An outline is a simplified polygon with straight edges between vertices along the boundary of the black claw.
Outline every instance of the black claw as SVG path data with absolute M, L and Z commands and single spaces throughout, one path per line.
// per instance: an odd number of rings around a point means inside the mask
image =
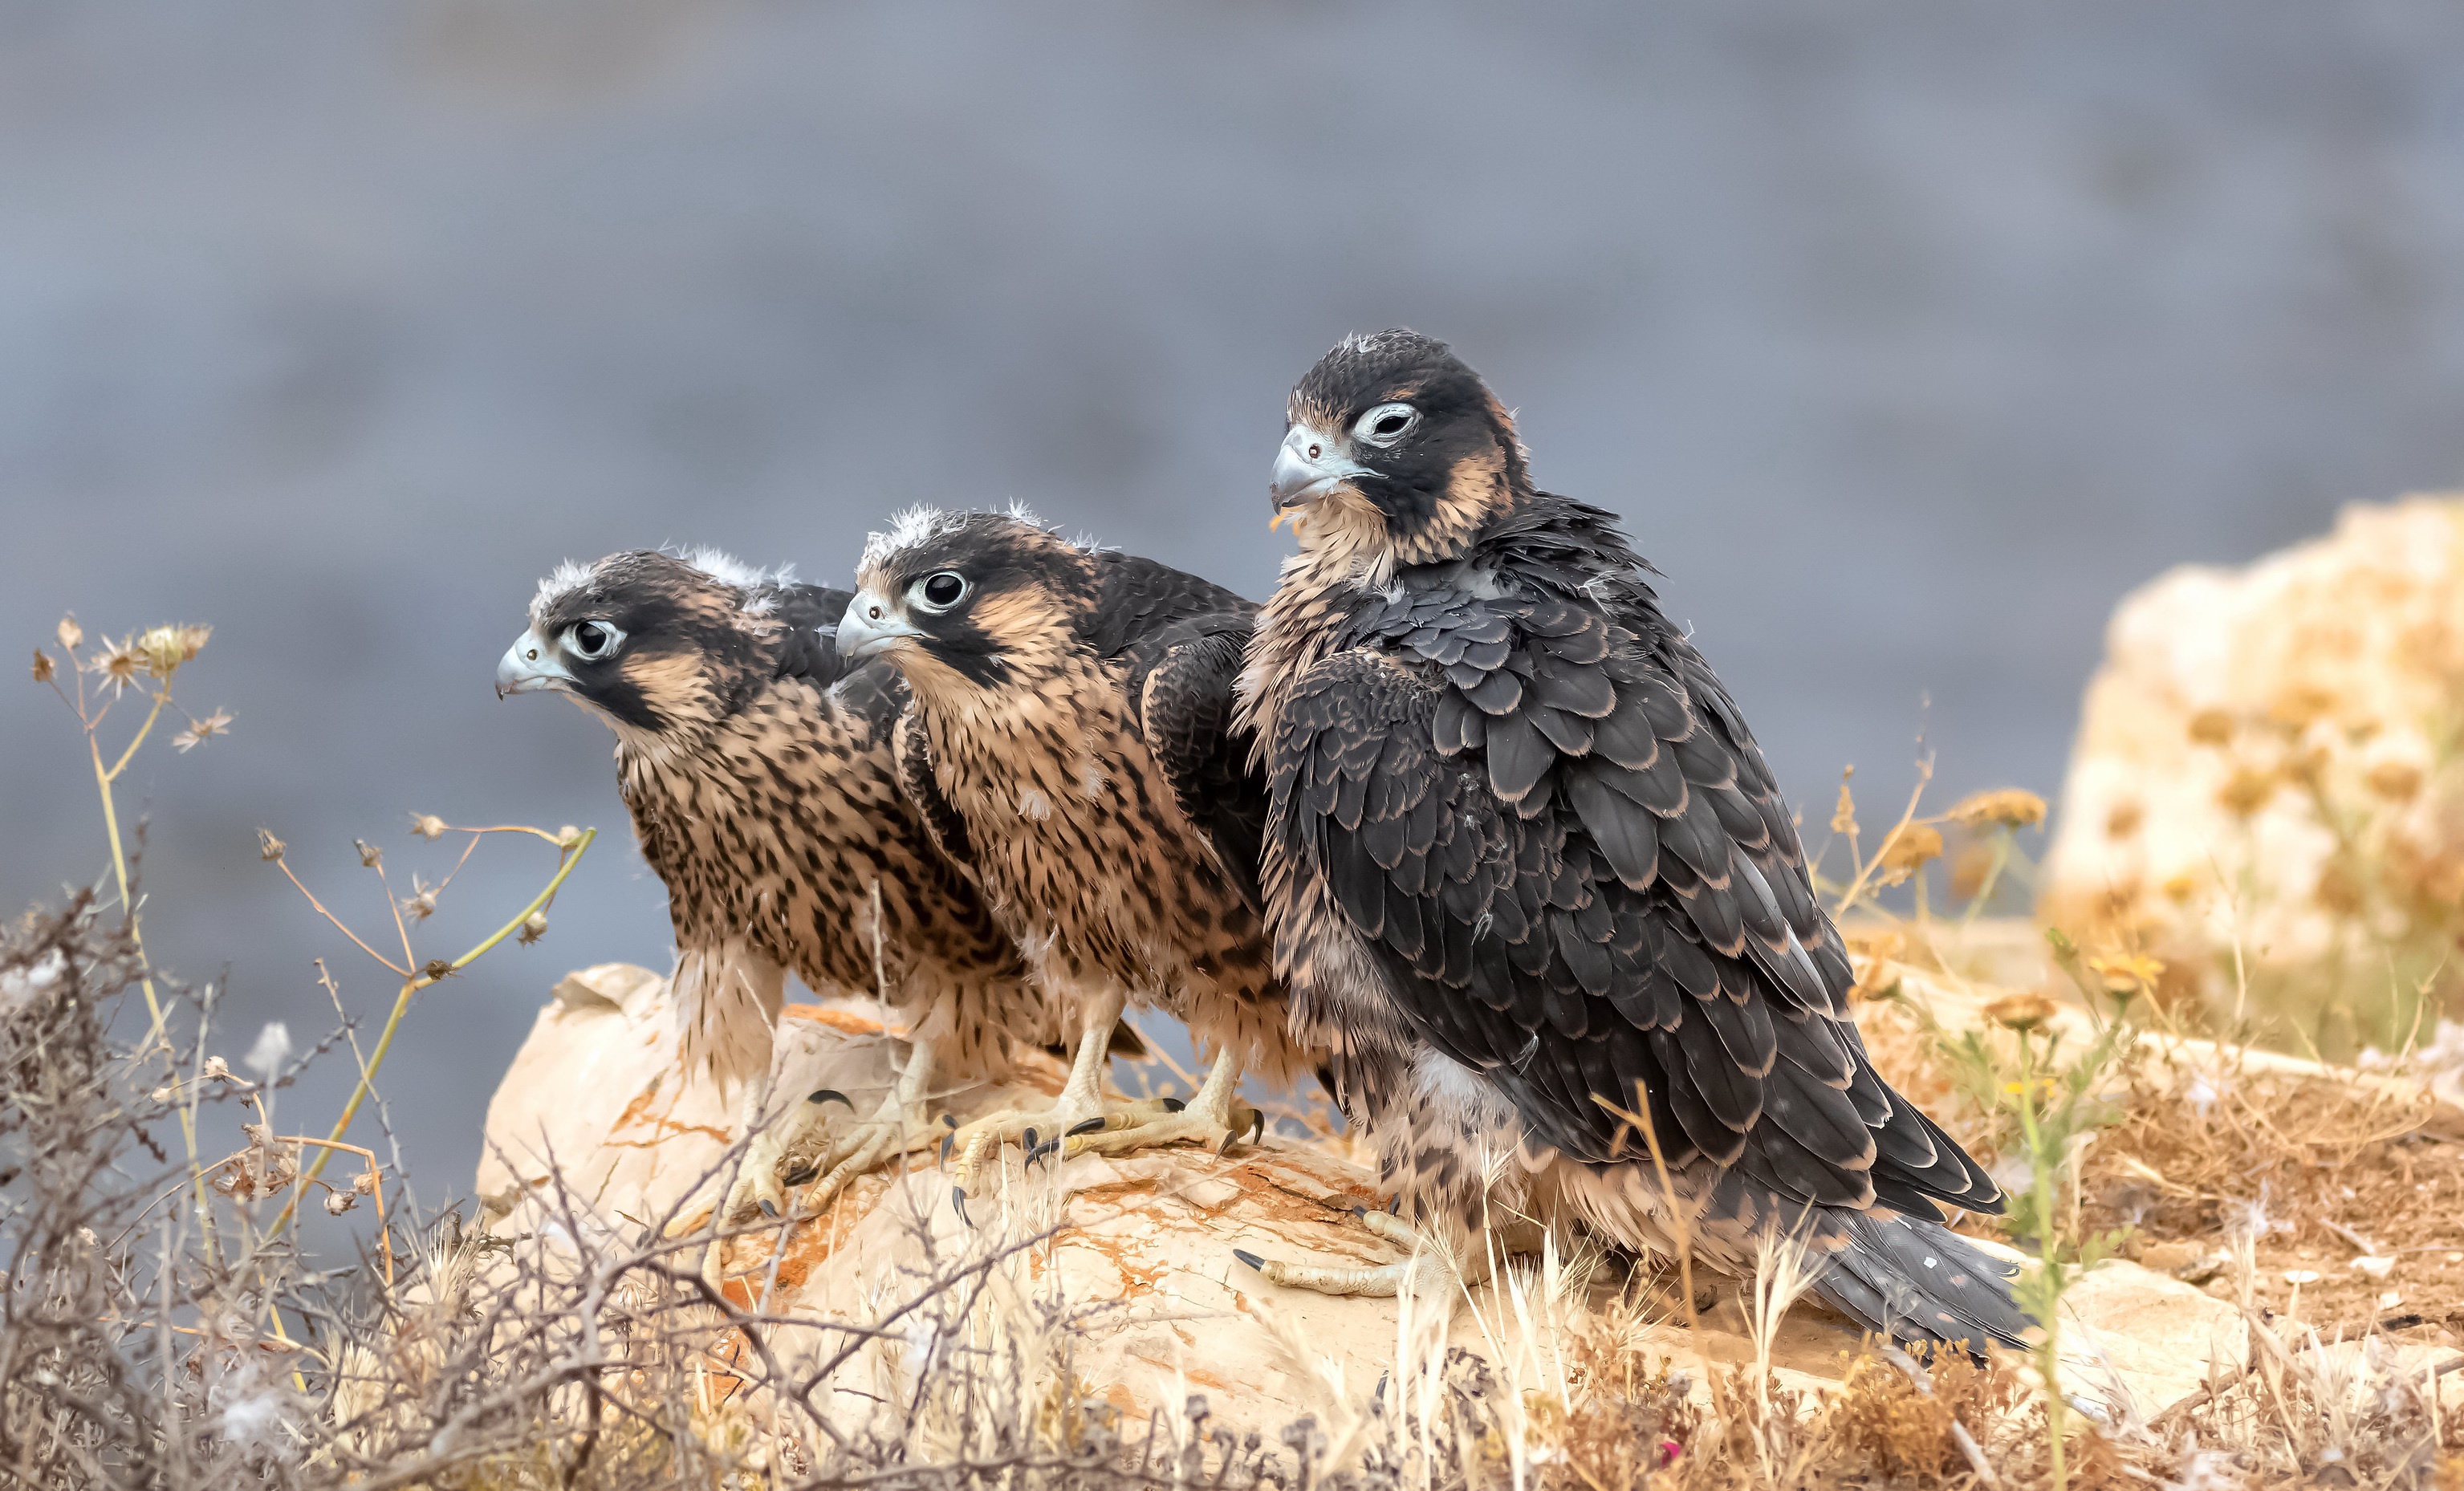
M 1030 1127 L 1023 1129 L 1022 1137 L 1024 1148 L 1030 1151 L 1038 1146 L 1038 1134 L 1036 1129 Z
M 812 1181 L 820 1173 L 818 1163 L 807 1163 L 801 1166 L 781 1178 L 781 1184 L 788 1187 L 802 1186 Z
M 838 1090 L 825 1088 L 816 1090 L 808 1095 L 807 1102 L 811 1104 L 820 1105 L 834 1101 L 847 1107 L 852 1111 L 854 1107 L 853 1102 Z
M 781 1215 L 776 1205 L 768 1197 L 761 1197 L 759 1202 L 759 1208 L 766 1217 L 775 1219 Z
M 1060 1148 L 1061 1141 L 1055 1140 L 1027 1148 L 1023 1162 L 1023 1168 L 1033 1168 L 1039 1166 L 1046 1156 L 1050 1155 Z
M 1400 1198 L 1398 1194 L 1390 1203 L 1386 1210 L 1391 1215 L 1399 1215 Z
M 1186 1106 L 1183 1100 L 1174 1097 L 1166 1097 L 1160 1100 L 1165 1111 L 1177 1113 L 1184 1110 Z
M 946 1165 L 949 1161 L 955 1147 L 956 1133 L 946 1134 L 939 1148 L 939 1164 Z
M 1242 1249 L 1235 1248 L 1233 1252 L 1236 1260 L 1254 1270 L 1263 1271 L 1263 1260 L 1258 1256 Z
M 953 1186 L 953 1201 L 954 1209 L 964 1224 L 972 1228 L 973 1224 L 968 1215 L 966 1204 L 967 1198 L 966 1192 L 962 1186 Z
M 959 1122 L 953 1113 L 946 1112 L 941 1115 L 941 1120 L 946 1128 L 955 1130 L 960 1127 Z
M 1078 1136 L 1102 1131 L 1105 1128 L 1107 1120 L 1103 1117 L 1100 1116 L 1085 1120 L 1067 1130 L 1067 1136 Z
M 1253 1110 L 1253 1123 L 1250 1140 L 1253 1144 L 1262 1139 L 1265 1124 L 1265 1116 L 1262 1110 Z

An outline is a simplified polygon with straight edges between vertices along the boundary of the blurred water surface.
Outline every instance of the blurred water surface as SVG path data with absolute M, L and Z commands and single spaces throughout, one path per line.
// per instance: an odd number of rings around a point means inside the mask
M 551 933 L 423 997 L 384 1085 L 424 1194 L 467 1187 L 486 1098 L 559 971 L 604 958 L 667 962 L 661 890 L 631 851 L 600 726 L 555 700 L 495 701 L 490 675 L 537 578 L 560 559 L 683 540 L 843 576 L 871 521 L 900 503 L 1008 500 L 1264 596 L 1280 552 L 1262 496 L 1287 385 L 1340 333 L 1405 323 L 1450 339 L 1521 413 L 1544 485 L 1619 509 L 1816 821 L 1842 762 L 1895 798 L 1924 735 L 1946 787 L 2055 784 L 2103 614 L 2123 589 L 2176 560 L 2237 560 L 2324 527 L 2339 502 L 2457 481 L 2464 449 L 2464 11 L 2435 3 L 1832 4 L 1743 0 L 1683 7 L 1390 4 L 759 4 L 747 0 L 408 0 L 399 5 L 0 3 L 0 637 L 29 647 L 70 607 L 96 632 L 181 618 L 218 627 L 182 695 L 236 713 L 231 739 L 140 758 L 122 805 L 154 816 L 144 870 L 157 956 L 188 977 L 225 979 L 233 1055 L 272 1018 L 304 1040 L 332 1021 L 308 960 L 326 954 L 363 1013 L 391 992 L 253 853 L 263 824 L 341 910 L 384 924 L 350 838 L 379 841 L 400 879 L 447 864 L 406 835 L 407 812 L 608 829 L 556 908 Z M 0 688 L 0 902 L 22 906 L 105 863 L 73 725 L 45 691 Z M 422 956 L 457 952 L 532 892 L 553 856 L 513 844 L 483 851 L 425 933 Z M 282 1101 L 305 1118 L 332 1112 L 339 1065 Z

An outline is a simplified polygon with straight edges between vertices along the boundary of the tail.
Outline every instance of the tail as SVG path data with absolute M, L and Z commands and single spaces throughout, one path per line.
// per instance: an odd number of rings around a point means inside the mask
M 1826 1207 L 1815 1229 L 1815 1255 L 1823 1259 L 1811 1292 L 1868 1328 L 1903 1343 L 1944 1343 L 1980 1353 L 1987 1341 L 2016 1348 L 2032 1323 L 2013 1302 L 2010 1288 L 2017 1266 L 1994 1259 L 1942 1224 L 1880 1208 L 1868 1212 Z

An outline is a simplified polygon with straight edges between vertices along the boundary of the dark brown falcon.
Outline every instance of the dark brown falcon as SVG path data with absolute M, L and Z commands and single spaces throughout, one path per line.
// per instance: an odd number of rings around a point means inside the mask
M 1815 1293 L 1864 1325 L 1905 1340 L 2013 1341 L 2024 1327 L 2001 1266 L 1946 1228 L 1941 1206 L 1998 1212 L 1997 1188 L 1957 1144 L 1876 1074 L 1846 1009 L 1851 966 L 1813 887 L 1790 812 L 1735 702 L 1683 633 L 1664 616 L 1611 514 L 1534 488 L 1510 417 L 1475 373 L 1429 338 L 1394 331 L 1341 343 L 1297 385 L 1271 488 L 1277 509 L 1296 515 L 1301 547 L 1261 617 L 1242 686 L 1242 716 L 1263 744 L 1272 798 L 1262 872 L 1279 969 L 1290 982 L 1296 1035 L 1331 1047 L 1344 1101 L 1369 1130 L 1410 1220 L 1458 1249 L 1489 1213 L 1573 1216 L 1627 1246 L 1671 1247 L 1685 1217 L 1696 1256 L 1741 1274 L 1773 1239 L 1805 1239 L 1819 1265 Z M 1393 1288 L 1394 1274 L 1268 1266 L 1278 1279 L 1345 1291 Z M 1650 1141 L 1658 1141 L 1675 1195 L 1661 1187 Z
M 787 972 L 823 996 L 881 994 L 911 1028 L 912 1055 L 876 1115 L 830 1134 L 812 1162 L 826 1173 L 806 1202 L 815 1205 L 859 1172 L 925 1140 L 926 1103 L 935 1085 L 995 1076 L 1007 1065 L 1010 1038 L 1052 1038 L 1013 947 L 965 876 L 941 854 L 898 786 L 891 735 L 908 696 L 895 668 L 843 662 L 830 634 L 850 595 L 747 569 L 716 554 L 631 552 L 560 569 L 540 584 L 526 630 L 499 664 L 499 693 L 558 690 L 598 713 L 615 730 L 619 785 L 646 858 L 667 887 L 678 954 L 672 996 L 686 1063 L 754 1105 L 763 1097 Z M 822 1106 L 797 1101 L 784 1120 L 761 1129 L 721 1217 L 783 1206 L 778 1160 L 808 1147 Z
M 1070 1134 L 1069 1149 L 1118 1151 L 1194 1137 L 1220 1148 L 1257 1119 L 1233 1102 L 1244 1067 L 1282 1083 L 1312 1065 L 1287 1037 L 1283 989 L 1271 974 L 1254 878 L 1265 795 L 1245 742 L 1231 732 L 1232 692 L 1256 607 L 1222 588 L 1153 561 L 1068 542 L 1023 515 L 915 511 L 869 541 L 837 644 L 851 661 L 883 657 L 903 670 L 912 689 L 913 718 L 902 742 L 924 816 L 969 864 L 994 911 L 1050 987 L 1080 992 L 1079 1054 L 1055 1111 L 1003 1115 L 973 1132 L 969 1150 L 1036 1123 Z M 1130 1001 L 1176 1014 L 1214 1057 L 1206 1079 L 1182 1111 L 1107 1100 L 1101 1089 L 1105 1035 Z

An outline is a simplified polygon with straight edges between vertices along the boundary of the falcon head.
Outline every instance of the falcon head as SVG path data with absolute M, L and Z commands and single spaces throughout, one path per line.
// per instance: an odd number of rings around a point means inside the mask
M 1274 468 L 1269 494 L 1279 515 L 1292 515 L 1304 550 L 1330 550 L 1383 567 L 1448 559 L 1527 486 L 1526 460 L 1510 416 L 1476 374 L 1441 342 L 1406 330 L 1391 330 L 1365 338 L 1348 338 L 1322 358 L 1296 386 L 1289 400 L 1287 432 Z
M 871 534 L 858 570 L 858 590 L 836 632 L 840 654 L 849 665 L 877 655 L 893 661 L 921 697 L 1000 688 L 1045 676 L 1075 642 L 1082 622 L 1095 603 L 1092 563 L 1089 553 L 1016 509 L 1006 514 L 943 512 L 920 508 L 898 515 L 889 532 Z
M 504 654 L 495 672 L 497 695 L 551 691 L 563 692 L 602 713 L 628 744 L 646 747 L 672 744 L 733 713 L 773 673 L 783 626 L 769 616 L 787 575 L 755 571 L 713 551 L 668 554 L 634 550 L 610 556 L 587 566 L 567 562 L 542 581 L 529 610 L 530 625 Z

